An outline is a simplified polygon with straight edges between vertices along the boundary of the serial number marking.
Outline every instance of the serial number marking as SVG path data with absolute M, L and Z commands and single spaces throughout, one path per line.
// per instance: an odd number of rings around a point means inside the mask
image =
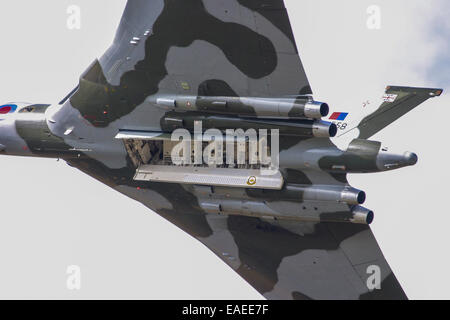
M 268 310 L 268 305 L 227 305 L 226 311 L 227 315 L 263 315 L 267 314 Z
M 335 123 L 337 127 L 339 130 L 345 130 L 348 126 L 348 124 L 344 122 L 339 122 L 333 121 L 334 125 Z

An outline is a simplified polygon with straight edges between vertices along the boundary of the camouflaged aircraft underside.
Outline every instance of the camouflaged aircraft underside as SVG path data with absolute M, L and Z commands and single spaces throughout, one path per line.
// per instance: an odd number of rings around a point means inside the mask
M 129 0 L 113 44 L 105 54 L 84 72 L 76 89 L 57 105 L 8 104 L 0 107 L 0 152 L 4 154 L 59 158 L 118 191 L 142 203 L 200 241 L 268 299 L 407 299 L 405 294 L 382 254 L 369 226 L 374 217 L 373 212 L 361 206 L 365 199 L 365 193 L 348 185 L 347 174 L 385 171 L 416 164 L 417 156 L 410 152 L 395 154 L 383 149 L 380 142 L 367 140 L 373 135 L 426 100 L 442 93 L 440 89 L 388 87 L 379 110 L 364 118 L 355 128 L 348 128 L 344 136 L 353 135 L 354 139 L 342 151 L 329 139 L 337 134 L 336 124 L 321 120 L 330 112 L 327 104 L 314 101 L 299 55 L 283 0 Z M 277 167 L 266 168 L 264 163 L 252 162 L 251 152 L 238 146 L 249 146 L 248 136 L 231 140 L 229 149 L 222 146 L 209 155 L 218 160 L 236 152 L 243 162 L 217 162 L 212 166 L 191 160 L 202 160 L 202 155 L 188 153 L 189 147 L 206 148 L 230 129 L 256 130 L 259 139 L 265 134 L 265 150 L 277 159 Z M 179 141 L 172 141 L 173 133 L 183 128 L 193 140 L 184 146 L 181 166 L 172 158 Z M 280 145 L 271 144 L 276 137 Z

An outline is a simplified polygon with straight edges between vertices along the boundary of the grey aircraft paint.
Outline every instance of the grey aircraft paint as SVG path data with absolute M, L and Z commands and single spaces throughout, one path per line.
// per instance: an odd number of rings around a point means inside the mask
M 16 113 L 4 115 L 0 125 L 0 154 L 62 158 L 69 164 L 153 210 L 204 244 L 268 299 L 407 299 L 406 295 L 386 261 L 368 225 L 373 220 L 373 212 L 360 206 L 366 195 L 348 184 L 347 173 L 379 172 L 416 164 L 417 157 L 414 153 L 391 154 L 382 150 L 379 142 L 366 140 L 424 101 L 442 93 L 440 89 L 388 87 L 386 93 L 397 96 L 395 101 L 385 103 L 373 114 L 363 119 L 358 127 L 359 133 L 346 150 L 340 150 L 328 139 L 336 134 L 336 125 L 319 120 L 329 112 L 326 104 L 313 102 L 311 89 L 297 50 L 283 0 L 129 0 L 113 44 L 101 58 L 94 61 L 82 75 L 78 87 L 58 105 L 19 105 Z M 192 131 L 196 121 L 204 121 L 205 128 L 232 129 L 278 129 L 280 133 L 280 170 L 284 183 L 281 191 L 227 186 L 215 186 L 134 180 L 139 165 L 164 164 L 165 143 L 163 137 L 181 127 Z M 152 134 L 153 139 L 116 139 L 118 134 L 128 132 Z M 380 289 L 369 288 L 372 265 L 380 269 Z

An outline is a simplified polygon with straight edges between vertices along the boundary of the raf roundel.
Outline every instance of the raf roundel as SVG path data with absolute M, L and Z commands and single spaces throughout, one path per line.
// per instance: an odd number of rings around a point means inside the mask
M 3 105 L 1 106 L 0 107 L 0 114 L 7 114 L 15 112 L 17 109 L 17 105 Z

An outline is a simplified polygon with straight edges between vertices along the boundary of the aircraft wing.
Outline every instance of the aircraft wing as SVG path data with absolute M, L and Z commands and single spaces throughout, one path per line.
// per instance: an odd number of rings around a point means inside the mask
M 370 228 L 367 224 L 321 222 L 304 222 L 284 220 L 262 219 L 237 215 L 207 215 L 206 220 L 211 229 L 211 234 L 207 237 L 197 238 L 203 243 L 267 299 L 321 299 L 385 299 L 403 300 L 407 297 L 385 259 Z M 270 190 L 264 199 L 268 207 L 275 209 L 283 208 L 286 212 L 295 212 L 297 208 L 318 208 L 324 220 L 332 219 L 333 215 L 347 215 L 349 210 L 347 205 L 330 202 L 312 201 L 304 201 L 294 204 L 285 202 L 270 196 Z M 304 176 L 296 172 L 289 172 L 286 177 L 300 183 L 324 183 L 328 185 L 349 185 L 345 175 L 316 174 L 312 172 L 303 172 Z M 374 285 L 374 281 L 379 281 L 379 285 Z
M 311 94 L 311 89 L 298 54 L 297 48 L 283 0 L 248 1 L 244 0 L 202 0 L 180 1 L 145 0 L 130 0 L 127 5 L 113 44 L 100 60 L 101 65 L 108 83 L 117 85 L 140 80 L 146 80 L 148 92 L 156 92 L 159 88 L 211 96 L 229 96 L 233 93 L 240 96 L 275 96 L 305 94 Z
M 293 299 L 297 300 L 312 299 L 396 299 L 407 299 L 404 292 L 383 256 L 369 227 L 365 225 L 334 223 L 283 222 L 278 224 L 254 218 L 237 216 L 223 217 L 212 216 L 207 218 L 213 229 L 213 234 L 202 241 L 267 299 Z M 378 289 L 368 290 L 368 283 L 372 283 L 375 272 L 379 272 L 381 282 Z
M 127 170 L 112 170 L 95 160 L 86 160 L 81 159 L 68 161 L 70 165 L 77 168 L 153 210 L 204 244 L 267 299 L 408 299 L 385 259 L 369 226 L 365 224 L 297 221 L 262 219 L 249 216 L 210 214 L 204 211 L 201 205 L 202 199 L 218 196 L 221 191 L 216 189 L 216 194 L 207 194 L 199 186 L 192 188 L 176 184 L 159 183 L 145 186 L 137 182 L 117 183 L 118 176 L 127 174 Z M 331 216 L 348 214 L 348 206 L 336 203 L 316 202 L 306 201 L 294 204 L 274 200 L 267 196 L 268 207 L 286 206 L 285 210 L 304 206 L 321 208 L 325 220 Z M 317 176 L 318 180 L 338 185 L 347 184 L 345 176 L 325 177 Z M 291 173 L 292 178 L 299 182 L 298 173 Z M 134 174 L 131 168 L 127 175 Z

